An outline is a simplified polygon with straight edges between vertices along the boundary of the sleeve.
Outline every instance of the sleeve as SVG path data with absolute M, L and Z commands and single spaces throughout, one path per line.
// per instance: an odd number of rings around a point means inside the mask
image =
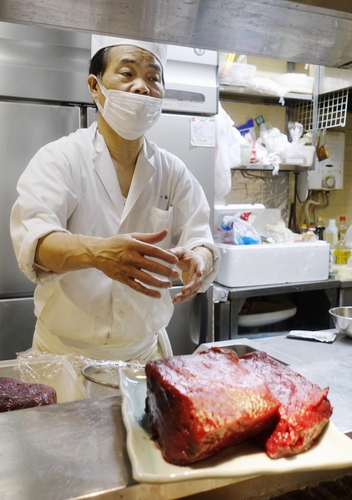
M 178 173 L 178 179 L 173 181 L 175 187 L 173 191 L 172 204 L 174 212 L 173 233 L 173 246 L 182 246 L 188 249 L 192 249 L 203 245 L 212 251 L 214 258 L 214 264 L 212 272 L 206 278 L 200 291 L 205 292 L 216 277 L 220 263 L 220 250 L 214 242 L 209 222 L 211 213 L 210 208 L 203 190 L 200 184 L 188 169 L 184 166 Z
M 59 275 L 39 266 L 34 263 L 36 247 L 39 239 L 54 231 L 61 231 L 69 233 L 67 229 L 67 222 L 77 203 L 77 197 L 69 161 L 61 149 L 53 143 L 41 149 L 33 158 L 19 180 L 17 185 L 18 197 L 11 212 L 10 227 L 12 241 L 20 270 L 33 282 L 43 284 L 60 279 L 64 274 Z

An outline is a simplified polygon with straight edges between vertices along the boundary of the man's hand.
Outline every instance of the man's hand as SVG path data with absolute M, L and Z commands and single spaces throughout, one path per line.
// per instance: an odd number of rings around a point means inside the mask
M 182 279 L 184 286 L 181 292 L 172 299 L 175 304 L 189 300 L 197 294 L 203 282 L 204 278 L 206 278 L 213 268 L 213 264 L 214 260 L 212 251 L 204 246 L 194 248 L 193 250 L 188 250 L 182 247 L 177 247 L 170 250 L 178 259 L 177 265 L 182 272 Z
M 172 286 L 172 279 L 178 278 L 178 272 L 165 264 L 174 265 L 178 265 L 178 258 L 170 252 L 155 246 L 155 243 L 163 240 L 167 234 L 167 229 L 157 233 L 133 233 L 126 235 L 119 235 L 105 240 L 103 245 L 98 245 L 98 250 L 95 250 L 95 255 L 94 259 L 96 263 L 95 267 L 99 269 L 110 278 L 123 283 L 135 290 L 151 297 L 160 298 L 160 292 L 147 287 L 168 288 Z M 158 276 L 167 278 L 161 280 Z
M 80 235 L 74 235 L 62 232 L 52 232 L 38 241 L 35 263 L 56 273 L 91 268 L 97 268 L 113 280 L 119 281 L 139 292 L 155 298 L 161 298 L 160 292 L 148 287 L 163 288 L 168 288 L 172 286 L 172 280 L 179 277 L 178 272 L 170 267 L 178 264 L 178 257 L 170 251 L 159 248 L 155 244 L 163 240 L 167 234 L 166 229 L 157 233 L 134 233 L 106 238 L 88 237 Z

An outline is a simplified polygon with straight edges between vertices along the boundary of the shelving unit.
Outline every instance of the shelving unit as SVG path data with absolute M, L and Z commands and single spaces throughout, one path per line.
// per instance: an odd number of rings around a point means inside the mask
M 221 101 L 234 102 L 245 104 L 253 104 L 277 106 L 283 106 L 287 109 L 286 116 L 286 125 L 291 118 L 291 106 L 295 106 L 301 103 L 303 107 L 306 106 L 310 109 L 314 109 L 314 95 L 310 94 L 296 93 L 290 92 L 281 97 L 276 93 L 273 92 L 265 93 L 250 87 L 230 85 L 220 84 L 219 91 L 219 97 Z M 272 171 L 274 166 L 251 163 L 247 165 L 236 167 L 232 170 L 253 171 Z M 307 167 L 296 165 L 280 164 L 280 171 L 285 172 L 299 172 L 308 171 L 313 167 Z M 293 69 L 292 65 L 288 64 L 288 68 Z
M 281 98 L 280 96 L 273 94 L 264 94 L 253 89 L 245 87 L 240 87 L 228 86 L 228 89 L 224 86 L 220 86 L 219 94 L 220 100 L 227 101 L 255 104 L 274 105 L 286 105 L 289 103 L 300 101 L 313 101 L 313 96 L 309 94 L 304 94 L 288 93 L 283 96 L 284 103 L 280 102 Z
M 250 163 L 250 164 L 242 166 L 236 167 L 232 170 L 259 171 L 272 171 L 274 167 L 271 165 L 264 165 L 260 164 Z M 298 172 L 309 171 L 312 167 L 294 165 L 282 164 L 280 166 L 280 171 L 291 172 Z

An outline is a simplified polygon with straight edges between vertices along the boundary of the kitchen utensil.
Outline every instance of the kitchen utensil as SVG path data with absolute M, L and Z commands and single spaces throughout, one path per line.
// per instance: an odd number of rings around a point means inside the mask
M 299 234 L 300 232 L 298 223 L 296 215 L 296 208 L 297 188 L 297 173 L 295 173 L 294 194 L 294 199 L 292 203 L 291 202 L 290 213 L 288 228 L 294 233 Z
M 326 133 L 325 128 L 324 130 L 318 131 L 317 138 L 316 153 L 319 161 L 322 161 L 329 158 L 329 153 L 326 145 L 326 141 L 325 136 L 326 138 Z
M 347 336 L 352 338 L 352 306 L 346 306 L 344 307 L 336 307 L 329 310 L 329 312 L 333 319 L 335 326 L 340 333 L 344 333 Z
M 303 203 L 307 200 L 308 196 L 309 186 L 309 173 L 306 171 L 299 171 L 297 175 L 297 194 L 298 200 L 302 203 Z

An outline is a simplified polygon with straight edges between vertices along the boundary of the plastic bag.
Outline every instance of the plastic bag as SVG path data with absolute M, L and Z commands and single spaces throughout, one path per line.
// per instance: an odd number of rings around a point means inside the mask
M 251 224 L 242 219 L 238 213 L 233 216 L 233 223 L 234 245 L 245 245 L 260 244 L 261 238 L 259 234 L 254 228 Z
M 224 196 L 230 192 L 231 188 L 231 169 L 239 165 L 241 161 L 241 148 L 233 133 L 233 127 L 234 123 L 228 114 L 224 110 L 219 101 L 219 111 L 215 118 L 215 165 L 214 192 L 215 202 L 219 201 L 223 201 Z
M 252 145 L 251 141 L 246 140 L 235 127 L 231 127 L 236 140 L 239 143 L 240 147 L 240 164 L 238 165 L 244 166 L 248 165 L 250 162 L 251 155 L 252 151 Z
M 285 134 L 281 133 L 279 129 L 275 127 L 273 127 L 268 123 L 263 123 L 260 127 L 260 137 L 265 145 L 265 146 L 269 152 L 278 154 L 279 156 L 287 148 L 288 142 L 287 136 Z
M 281 220 L 276 223 L 275 225 L 267 224 L 267 238 L 268 243 L 291 243 L 298 240 L 295 235 L 291 230 L 286 227 L 284 222 Z
M 290 135 L 291 135 L 292 143 L 295 144 L 299 143 L 299 141 L 303 133 L 303 125 L 297 122 L 289 122 L 288 127 Z
M 289 122 L 288 127 L 292 142 L 288 144 L 286 149 L 281 155 L 283 162 L 288 164 L 306 166 L 310 166 L 313 164 L 315 149 L 313 146 L 306 145 L 306 138 L 301 138 L 303 131 L 303 125 L 297 122 Z
M 233 220 L 233 216 L 227 215 L 228 216 L 224 216 L 221 222 L 219 230 L 220 232 L 220 239 L 221 243 L 230 244 L 234 244 L 234 239 Z

